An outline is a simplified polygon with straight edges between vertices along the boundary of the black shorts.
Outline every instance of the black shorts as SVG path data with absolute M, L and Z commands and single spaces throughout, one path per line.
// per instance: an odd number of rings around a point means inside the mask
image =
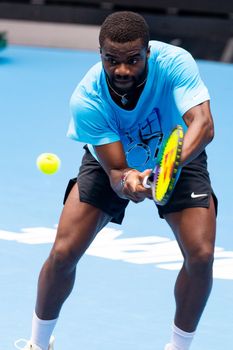
M 79 171 L 77 178 L 74 178 L 69 181 L 65 194 L 64 203 L 69 193 L 73 186 L 77 181 L 79 190 L 80 201 L 90 204 L 100 209 L 112 217 L 111 222 L 121 224 L 124 217 L 125 209 L 130 201 L 121 198 L 114 192 L 110 184 L 109 177 L 100 165 L 92 155 L 86 146 L 84 146 L 85 151 Z
M 160 217 L 163 218 L 165 214 L 180 211 L 184 209 L 189 208 L 199 207 L 208 208 L 210 204 L 210 199 L 212 195 L 215 207 L 216 216 L 217 212 L 218 203 L 217 198 L 211 186 L 209 175 L 207 168 L 207 156 L 204 150 L 199 156 L 187 165 L 183 167 L 179 178 L 177 182 L 174 190 L 167 204 L 163 206 L 157 206 Z
M 124 217 L 125 211 L 129 201 L 118 197 L 111 187 L 108 176 L 100 165 L 85 146 L 85 153 L 83 157 L 81 166 L 77 177 L 70 180 L 65 193 L 64 202 L 65 203 L 70 191 L 75 183 L 77 182 L 79 187 L 80 201 L 90 204 L 100 209 L 112 217 L 111 222 L 121 224 Z M 213 196 L 215 205 L 216 212 L 217 214 L 217 199 L 211 187 L 209 176 L 207 169 L 206 153 L 204 151 L 201 155 L 182 169 L 180 176 L 173 193 L 168 203 L 163 206 L 157 206 L 160 217 L 163 218 L 165 214 L 179 211 L 186 208 L 197 207 L 209 207 L 211 194 Z M 205 194 L 204 196 L 200 196 L 200 194 Z

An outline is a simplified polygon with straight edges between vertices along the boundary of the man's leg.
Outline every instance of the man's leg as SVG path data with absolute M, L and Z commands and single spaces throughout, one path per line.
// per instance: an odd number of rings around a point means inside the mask
M 95 207 L 86 203 L 80 202 L 79 197 L 79 193 L 77 184 L 75 184 L 72 189 L 67 199 L 59 222 L 56 239 L 50 254 L 48 258 L 43 266 L 39 276 L 36 308 L 35 312 L 38 319 L 36 321 L 37 325 L 33 331 L 31 340 L 46 337 L 45 342 L 41 339 L 37 343 L 43 350 L 47 350 L 50 336 L 49 331 L 44 337 L 43 328 L 43 324 L 45 330 L 46 320 L 51 320 L 51 324 L 55 324 L 55 321 L 58 316 L 64 302 L 71 292 L 74 284 L 75 278 L 76 265 L 79 260 L 97 234 L 111 219 L 111 217 Z M 50 334 L 52 331 L 53 327 L 50 327 Z
M 213 198 L 211 197 L 209 208 L 190 208 L 174 213 L 167 214 L 165 218 L 172 229 L 176 237 L 184 258 L 184 262 L 181 270 L 178 276 L 175 287 L 176 312 L 174 322 L 176 335 L 181 330 L 180 338 L 182 341 L 182 336 L 186 336 L 195 331 L 203 311 L 212 288 L 212 270 L 214 255 L 214 249 L 216 229 L 216 216 Z M 189 345 L 187 346 L 180 344 L 180 346 L 173 349 L 189 349 Z M 177 337 L 179 343 L 179 333 Z

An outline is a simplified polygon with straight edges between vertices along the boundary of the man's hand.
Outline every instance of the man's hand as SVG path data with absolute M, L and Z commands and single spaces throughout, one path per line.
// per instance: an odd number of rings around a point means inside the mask
M 94 146 L 100 163 L 108 175 L 109 177 L 111 186 L 118 196 L 125 199 L 131 200 L 136 203 L 143 201 L 146 198 L 152 199 L 151 189 L 147 189 L 142 185 L 144 177 L 151 174 L 151 169 L 147 169 L 141 173 L 135 169 L 130 168 L 127 163 L 122 143 L 119 141 L 117 141 L 112 143 L 99 146 Z
M 122 190 L 124 197 L 128 199 L 133 201 L 134 203 L 138 203 L 143 201 L 146 198 L 152 199 L 151 189 L 147 189 L 142 185 L 144 177 L 150 175 L 152 169 L 148 169 L 142 172 L 140 172 L 135 169 L 132 169 L 127 172 L 125 177 L 123 177 Z

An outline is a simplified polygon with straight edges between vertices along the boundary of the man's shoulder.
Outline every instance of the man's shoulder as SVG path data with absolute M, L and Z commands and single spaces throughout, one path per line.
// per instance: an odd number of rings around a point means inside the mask
M 100 81 L 102 72 L 102 63 L 100 62 L 98 62 L 90 68 L 87 72 L 83 78 L 80 83 L 80 85 L 89 86 L 91 85 L 93 88 L 93 84 L 94 85 Z
M 102 66 L 101 62 L 98 62 L 90 68 L 78 84 L 74 91 L 74 92 L 72 96 L 80 96 L 88 98 L 89 97 L 93 98 L 94 96 L 98 95 L 101 84 Z
M 151 42 L 150 40 L 151 57 L 156 59 L 158 61 L 162 61 L 163 63 L 167 62 L 170 66 L 175 60 L 180 59 L 187 59 L 187 56 L 191 56 L 189 52 L 183 48 L 178 46 L 173 45 L 168 43 L 154 40 L 152 40 Z
M 154 61 L 158 71 L 167 76 L 171 79 L 171 78 L 180 74 L 187 69 L 190 70 L 194 69 L 195 61 L 192 56 L 188 51 L 183 48 L 177 46 L 162 42 L 156 41 L 150 41 L 151 49 L 151 61 Z

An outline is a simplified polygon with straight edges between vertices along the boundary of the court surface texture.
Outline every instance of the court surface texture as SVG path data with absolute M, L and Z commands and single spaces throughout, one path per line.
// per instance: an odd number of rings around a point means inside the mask
M 10 46 L 0 53 L 0 143 L 0 218 L 0 350 L 14 350 L 14 340 L 30 337 L 32 312 L 34 308 L 37 280 L 40 269 L 51 248 L 62 206 L 63 195 L 69 178 L 76 175 L 81 161 L 83 145 L 68 139 L 66 133 L 70 117 L 69 98 L 76 85 L 90 67 L 99 60 L 99 55 L 95 52 L 16 46 Z M 174 311 L 173 287 L 182 259 L 171 231 L 165 222 L 159 219 L 154 205 L 150 200 L 139 204 L 129 204 L 122 226 L 111 224 L 99 234 L 78 265 L 76 283 L 72 294 L 65 304 L 55 331 L 55 350 L 163 350 L 165 343 L 169 340 Z M 233 65 L 198 60 L 200 72 L 209 89 L 216 132 L 215 139 L 207 148 L 212 184 L 219 200 L 219 208 L 214 270 L 214 286 L 192 346 L 192 350 L 220 350 L 233 348 L 233 236 L 232 173 L 233 169 L 232 146 L 233 115 L 232 108 L 233 84 Z M 42 152 L 54 152 L 61 158 L 62 164 L 60 172 L 48 177 L 36 169 L 36 158 Z

